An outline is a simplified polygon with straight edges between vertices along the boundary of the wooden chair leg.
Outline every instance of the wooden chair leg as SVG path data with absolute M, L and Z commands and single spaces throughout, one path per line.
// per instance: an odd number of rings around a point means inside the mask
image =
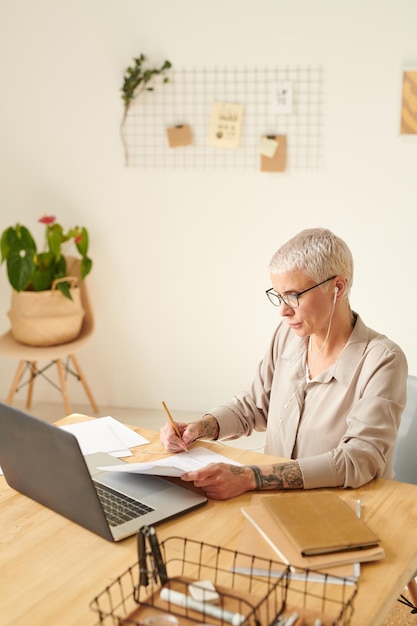
M 66 381 L 64 371 L 64 367 L 61 359 L 57 359 L 56 362 L 61 389 L 61 391 L 63 398 L 66 414 L 69 415 L 71 414 L 71 409 Z
M 407 585 L 410 596 L 414 606 L 417 606 L 417 583 L 415 579 L 412 579 Z
M 25 367 L 26 361 L 20 360 L 14 377 L 6 401 L 6 403 L 10 405 L 12 404 L 15 393 L 20 381 Z
M 87 395 L 91 405 L 95 413 L 98 413 L 99 410 L 88 384 L 86 379 L 75 356 L 73 355 L 69 355 L 74 365 L 76 371 Z
M 28 410 L 31 406 L 33 393 L 35 376 L 36 376 L 37 365 L 37 361 L 32 361 L 31 364 L 31 376 L 28 387 L 27 399 L 26 403 L 26 407 Z

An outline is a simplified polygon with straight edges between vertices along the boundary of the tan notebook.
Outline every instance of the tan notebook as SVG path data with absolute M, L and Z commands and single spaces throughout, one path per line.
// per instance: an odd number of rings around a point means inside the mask
M 301 569 L 328 570 L 328 568 L 334 568 L 349 563 L 367 562 L 381 560 L 386 556 L 382 546 L 377 546 L 369 548 L 331 553 L 304 557 L 286 533 L 275 521 L 262 502 L 264 497 L 256 494 L 252 499 L 252 503 L 246 507 L 242 507 L 242 512 L 271 549 L 270 558 L 276 558 L 295 569 Z M 253 553 L 253 545 L 248 545 L 246 549 L 241 545 L 241 549 L 245 552 Z
M 306 491 L 294 493 L 263 497 L 262 503 L 272 516 L 276 523 L 282 528 L 297 547 L 302 556 L 309 556 L 374 547 L 379 544 L 379 539 L 376 535 L 363 520 L 359 518 L 346 502 L 333 492 L 321 491 Z
M 317 581 L 340 582 L 340 578 L 347 579 L 353 581 L 357 580 L 360 574 L 360 563 L 347 563 L 340 565 L 314 569 L 315 557 L 311 557 L 312 561 L 304 558 L 303 566 L 296 567 L 288 563 L 287 558 L 278 557 L 277 553 L 261 535 L 249 519 L 245 519 L 239 539 L 237 550 L 238 554 L 235 560 L 233 569 L 238 573 L 262 576 L 272 576 L 281 577 L 288 566 L 296 579 L 304 579 L 308 573 L 308 579 Z M 296 555 L 296 560 L 300 555 Z

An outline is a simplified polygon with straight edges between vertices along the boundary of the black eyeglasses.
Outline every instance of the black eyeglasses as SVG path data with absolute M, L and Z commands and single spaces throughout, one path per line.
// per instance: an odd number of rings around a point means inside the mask
M 283 302 L 287 307 L 294 309 L 299 306 L 299 297 L 317 287 L 322 285 L 336 277 L 335 275 L 305 290 L 298 293 L 290 293 L 282 296 L 276 292 L 271 288 L 266 291 L 266 294 L 271 303 L 275 306 L 281 306 Z

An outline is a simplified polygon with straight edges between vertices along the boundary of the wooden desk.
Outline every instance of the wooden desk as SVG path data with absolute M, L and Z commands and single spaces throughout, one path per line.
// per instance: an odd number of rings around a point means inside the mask
M 110 543 L 41 506 L 9 488 L 4 478 L 0 476 L 0 626 L 91 626 L 97 622 L 97 616 L 89 607 L 90 601 L 137 559 L 136 539 L 132 537 L 116 544 Z M 377 480 L 357 490 L 337 490 L 340 496 L 347 499 L 360 498 L 366 519 L 381 538 L 387 557 L 381 562 L 362 565 L 358 593 L 355 599 L 352 626 L 380 626 L 406 584 L 417 569 L 417 486 L 383 480 Z M 160 540 L 176 535 L 233 548 L 237 547 L 243 520 L 240 508 L 250 502 L 252 493 L 224 502 L 211 501 L 201 508 L 158 526 L 157 530 Z M 254 452 L 210 444 L 219 452 L 246 464 L 259 463 L 264 456 Z M 138 428 L 138 432 L 154 442 L 147 449 L 160 449 L 158 434 Z M 72 416 L 59 422 L 64 424 L 79 418 Z M 146 456 L 141 454 L 138 459 L 145 460 Z

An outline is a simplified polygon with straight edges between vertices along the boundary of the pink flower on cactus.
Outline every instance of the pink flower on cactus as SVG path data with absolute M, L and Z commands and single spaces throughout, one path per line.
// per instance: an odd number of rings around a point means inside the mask
M 76 244 L 82 243 L 81 242 L 83 238 L 83 235 L 81 234 L 80 234 L 74 238 L 76 239 L 74 240 Z
M 47 225 L 50 224 L 54 223 L 56 221 L 56 217 L 55 216 L 51 216 L 45 215 L 38 220 L 40 223 L 47 224 Z

